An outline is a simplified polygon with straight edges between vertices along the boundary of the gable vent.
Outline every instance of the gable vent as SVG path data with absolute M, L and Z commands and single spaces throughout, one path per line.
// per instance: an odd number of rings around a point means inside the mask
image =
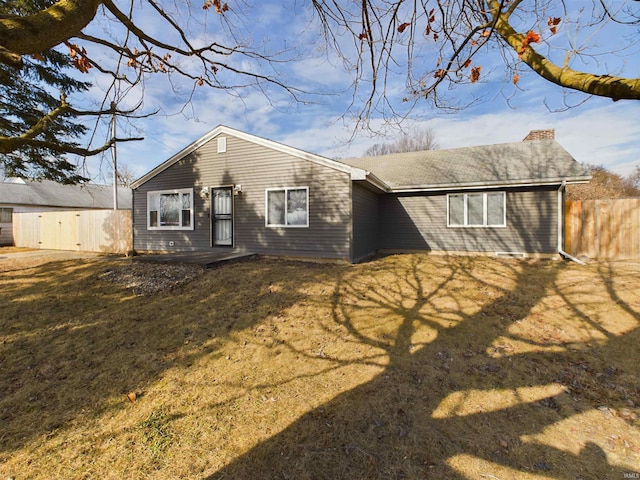
M 225 137 L 219 137 L 217 140 L 217 153 L 226 153 L 227 149 L 227 138 Z

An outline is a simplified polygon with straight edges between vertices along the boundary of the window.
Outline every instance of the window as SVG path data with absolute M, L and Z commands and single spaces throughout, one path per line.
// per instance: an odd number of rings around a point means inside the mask
M 227 149 L 227 138 L 225 137 L 219 137 L 217 140 L 217 153 L 226 153 Z
M 292 188 L 266 189 L 266 226 L 271 227 L 281 226 L 292 227 L 309 227 L 308 214 L 308 187 L 294 187 Z
M 502 227 L 506 226 L 506 210 L 505 205 L 506 197 L 504 192 L 486 193 L 452 194 L 447 196 L 448 204 L 448 221 L 447 225 L 450 227 Z
M 12 223 L 12 220 L 13 208 L 0 208 L 0 223 Z
M 148 192 L 147 196 L 148 212 L 148 229 L 187 230 L 193 230 L 193 189 L 183 189 L 179 190 L 175 190 L 152 192 Z

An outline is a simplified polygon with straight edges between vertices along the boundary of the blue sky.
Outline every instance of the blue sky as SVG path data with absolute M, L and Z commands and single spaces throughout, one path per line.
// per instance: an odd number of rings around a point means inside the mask
M 197 87 L 193 100 L 185 106 L 185 94 L 193 90 L 192 82 L 181 81 L 170 83 L 164 74 L 147 79 L 144 88 L 144 107 L 146 111 L 161 110 L 157 116 L 134 122 L 135 131 L 123 122 L 118 123 L 119 135 L 126 132 L 145 137 L 145 141 L 120 144 L 117 149 L 119 165 L 125 164 L 137 177 L 142 175 L 219 124 L 225 125 L 331 158 L 359 157 L 371 144 L 394 141 L 405 128 L 431 128 L 441 148 L 521 141 L 531 129 L 555 128 L 556 138 L 579 162 L 601 165 L 623 175 L 629 174 L 640 162 L 640 102 L 592 98 L 585 101 L 585 96 L 567 93 L 533 74 L 523 74 L 517 89 L 508 81 L 508 74 L 499 55 L 482 56 L 483 74 L 479 83 L 463 87 L 454 92 L 459 99 L 479 98 L 475 105 L 451 114 L 432 109 L 427 102 L 418 102 L 400 127 L 374 115 L 369 119 L 373 131 L 356 131 L 349 109 L 353 102 L 352 79 L 343 67 L 343 61 L 322 48 L 305 4 L 268 1 L 254 6 L 233 24 L 234 33 L 248 35 L 247 39 L 273 51 L 287 48 L 296 55 L 294 59 L 280 66 L 279 78 L 292 86 L 323 94 L 307 97 L 310 103 L 294 103 L 283 91 L 273 87 L 267 87 L 268 96 L 254 89 L 239 90 L 233 94 L 204 87 Z M 635 50 L 615 59 L 617 67 L 629 76 L 640 77 L 639 51 Z M 88 160 L 91 175 L 97 183 L 108 183 L 110 155 Z M 406 106 L 400 101 L 406 94 L 403 75 L 390 77 L 387 91 L 391 100 L 400 110 Z M 603 51 L 616 51 L 620 31 L 599 32 L 597 39 Z M 202 42 L 216 37 L 209 33 L 216 18 L 207 18 L 203 25 L 193 24 L 194 38 Z M 162 38 L 163 28 L 149 17 L 141 17 L 145 27 Z M 557 41 L 564 39 L 575 44 L 576 38 L 567 26 L 567 31 L 560 30 Z M 98 99 L 105 87 L 98 82 L 93 94 Z M 134 102 L 142 95 L 139 89 L 130 94 L 129 101 Z M 611 68 L 611 58 L 606 62 L 600 64 Z M 576 106 L 566 109 L 565 103 Z

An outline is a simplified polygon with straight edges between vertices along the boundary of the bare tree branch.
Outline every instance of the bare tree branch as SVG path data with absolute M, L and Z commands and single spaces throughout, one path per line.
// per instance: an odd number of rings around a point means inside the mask
M 560 67 L 547 59 L 533 49 L 530 43 L 526 43 L 526 36 L 515 31 L 501 12 L 501 6 L 496 0 L 488 0 L 495 20 L 495 30 L 519 56 L 521 60 L 542 77 L 554 84 L 593 95 L 608 97 L 614 100 L 627 99 L 640 100 L 640 78 L 625 78 L 608 75 L 599 75 L 577 71 L 566 66 Z

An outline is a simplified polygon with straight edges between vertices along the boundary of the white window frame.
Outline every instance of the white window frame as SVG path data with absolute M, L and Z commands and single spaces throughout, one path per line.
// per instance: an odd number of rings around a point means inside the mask
M 147 230 L 194 230 L 194 188 L 187 188 L 185 189 L 177 189 L 153 191 L 147 192 Z M 162 195 L 165 194 L 179 194 L 179 203 L 182 204 L 183 200 L 182 194 L 190 194 L 190 225 L 186 226 L 183 226 L 183 209 L 179 209 L 179 225 L 160 225 L 159 212 L 158 215 L 158 225 L 154 226 L 151 225 L 151 197 L 155 195 Z
M 295 187 L 289 187 L 267 188 L 265 191 L 265 226 L 269 228 L 309 228 L 309 186 L 297 186 Z M 288 191 L 305 190 L 306 194 L 306 224 L 289 224 L 286 209 L 284 214 L 285 224 L 269 224 L 269 193 L 279 191 L 285 193 L 285 209 L 288 201 Z
M 502 228 L 506 227 L 506 192 L 502 191 L 494 191 L 490 192 L 455 193 L 447 194 L 447 227 L 452 228 Z M 502 194 L 502 212 L 503 214 L 502 223 L 498 224 L 488 224 L 488 195 L 494 195 L 497 194 Z M 468 211 L 468 200 L 469 196 L 476 196 L 481 194 L 483 197 L 483 220 L 482 224 L 469 224 Z M 450 217 L 450 198 L 463 196 L 463 224 L 452 224 Z

